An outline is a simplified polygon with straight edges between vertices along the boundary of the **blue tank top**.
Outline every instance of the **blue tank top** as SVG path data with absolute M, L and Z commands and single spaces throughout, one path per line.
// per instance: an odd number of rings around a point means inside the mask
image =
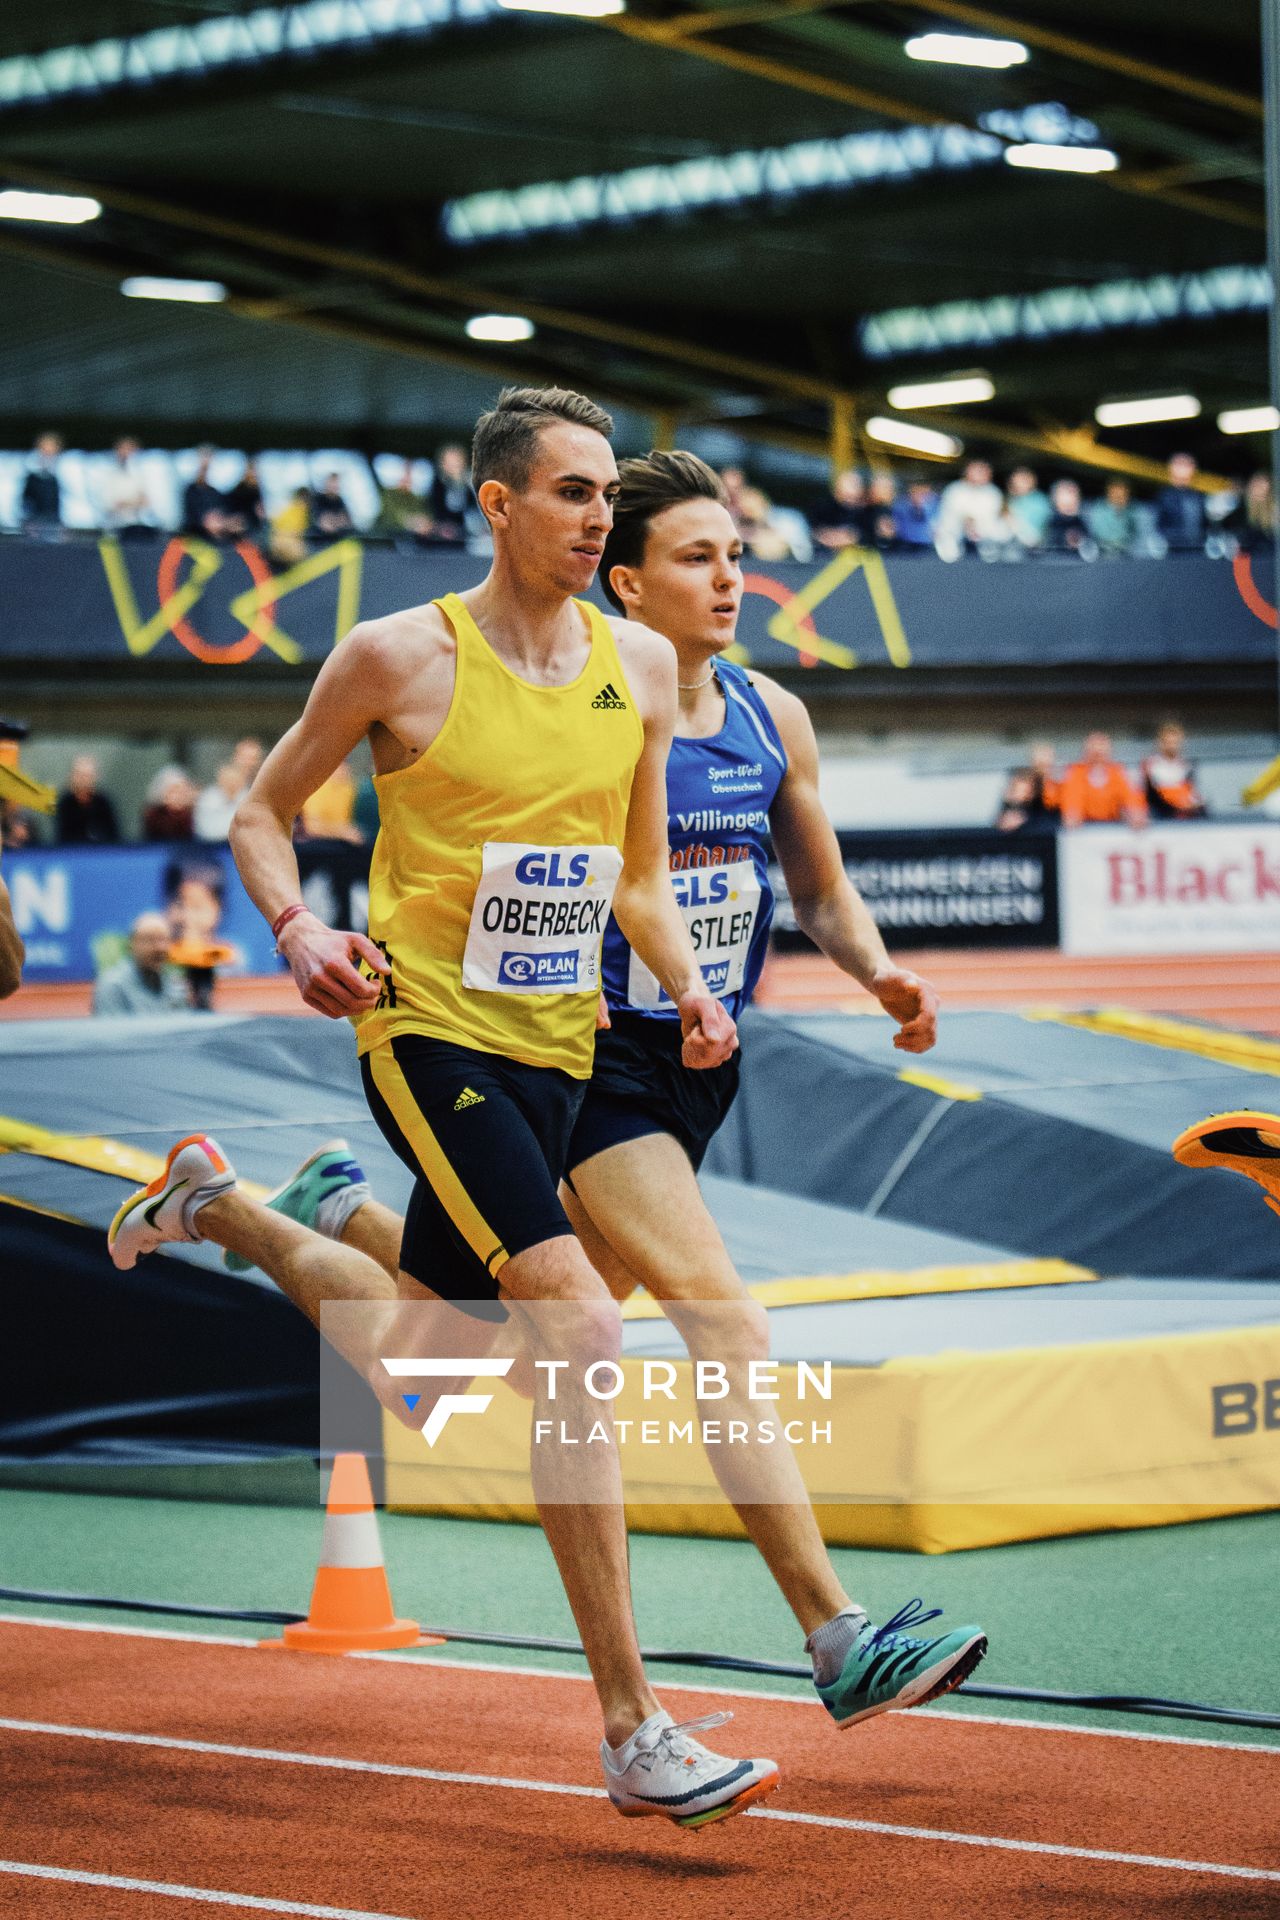
M 722 730 L 711 737 L 673 739 L 667 770 L 668 831 L 671 878 L 708 986 L 735 1019 L 754 991 L 765 958 L 774 902 L 764 844 L 770 808 L 788 766 L 785 748 L 762 697 L 741 668 L 720 659 L 714 667 L 727 705 Z M 603 947 L 603 986 L 609 1008 L 670 1020 L 677 1018 L 676 1008 L 610 917 Z

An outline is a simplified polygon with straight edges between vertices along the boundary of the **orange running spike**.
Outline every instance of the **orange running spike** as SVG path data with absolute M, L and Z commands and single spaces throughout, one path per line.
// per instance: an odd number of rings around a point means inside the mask
M 280 1640 L 259 1642 L 260 1646 L 333 1654 L 401 1648 L 421 1644 L 443 1644 L 437 1637 L 422 1636 L 418 1622 L 395 1617 L 381 1548 L 366 1461 L 360 1453 L 337 1454 L 329 1488 L 321 1556 L 306 1622 L 288 1625 Z

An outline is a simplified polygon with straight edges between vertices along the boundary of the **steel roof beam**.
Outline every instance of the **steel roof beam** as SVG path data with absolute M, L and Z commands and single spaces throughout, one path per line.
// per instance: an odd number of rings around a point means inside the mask
M 277 259 L 303 260 L 389 286 L 403 292 L 475 313 L 516 306 L 537 325 L 575 337 L 676 364 L 693 373 L 713 376 L 734 385 L 829 405 L 837 389 L 810 375 L 591 315 L 584 315 L 495 289 L 424 274 L 396 262 L 166 202 L 110 184 L 74 182 L 24 162 L 0 161 L 8 178 L 52 191 L 93 193 L 105 206 L 194 234 L 210 235 Z

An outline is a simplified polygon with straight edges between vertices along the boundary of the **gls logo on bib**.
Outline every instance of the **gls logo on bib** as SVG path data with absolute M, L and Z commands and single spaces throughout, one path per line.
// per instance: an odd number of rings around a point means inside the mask
M 462 969 L 462 985 L 469 990 L 514 993 L 573 993 L 599 990 L 601 944 L 622 862 L 620 850 L 613 846 L 545 847 L 520 843 L 485 843 L 481 874 L 472 909 Z

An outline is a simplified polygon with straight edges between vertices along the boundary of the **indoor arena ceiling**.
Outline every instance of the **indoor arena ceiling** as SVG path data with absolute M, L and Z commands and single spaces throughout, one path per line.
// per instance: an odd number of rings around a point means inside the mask
M 719 421 L 748 436 L 821 450 L 835 422 L 846 446 L 901 382 L 981 370 L 996 386 L 987 405 L 909 415 L 1007 455 L 1036 446 L 1085 463 L 1153 460 L 1186 442 L 1212 467 L 1228 456 L 1214 415 L 1266 400 L 1266 288 L 1260 52 L 1255 0 L 1006 0 L 905 5 L 762 0 L 712 6 L 653 0 L 592 20 L 506 10 L 494 0 L 319 0 L 278 8 L 186 0 L 9 0 L 0 13 L 0 186 L 93 196 L 102 216 L 72 227 L 0 219 L 0 413 L 9 442 L 53 419 L 86 437 L 127 423 L 149 437 L 400 444 L 464 424 L 500 380 L 569 380 L 621 408 L 634 436 Z M 904 41 L 933 30 L 1021 41 L 1030 57 L 1000 71 L 926 63 L 906 56 Z M 1199 396 L 1199 421 L 1104 433 L 1092 413 L 1107 398 L 1175 390 Z M 1028 142 L 1114 150 L 1117 170 L 1088 176 L 1007 164 L 1005 149 Z M 120 298 L 120 280 L 142 274 L 221 282 L 226 301 L 201 307 Z M 525 315 L 536 329 L 528 341 L 497 346 L 468 339 L 465 322 L 482 312 Z M 1262 441 L 1242 443 L 1240 464 L 1256 464 Z

